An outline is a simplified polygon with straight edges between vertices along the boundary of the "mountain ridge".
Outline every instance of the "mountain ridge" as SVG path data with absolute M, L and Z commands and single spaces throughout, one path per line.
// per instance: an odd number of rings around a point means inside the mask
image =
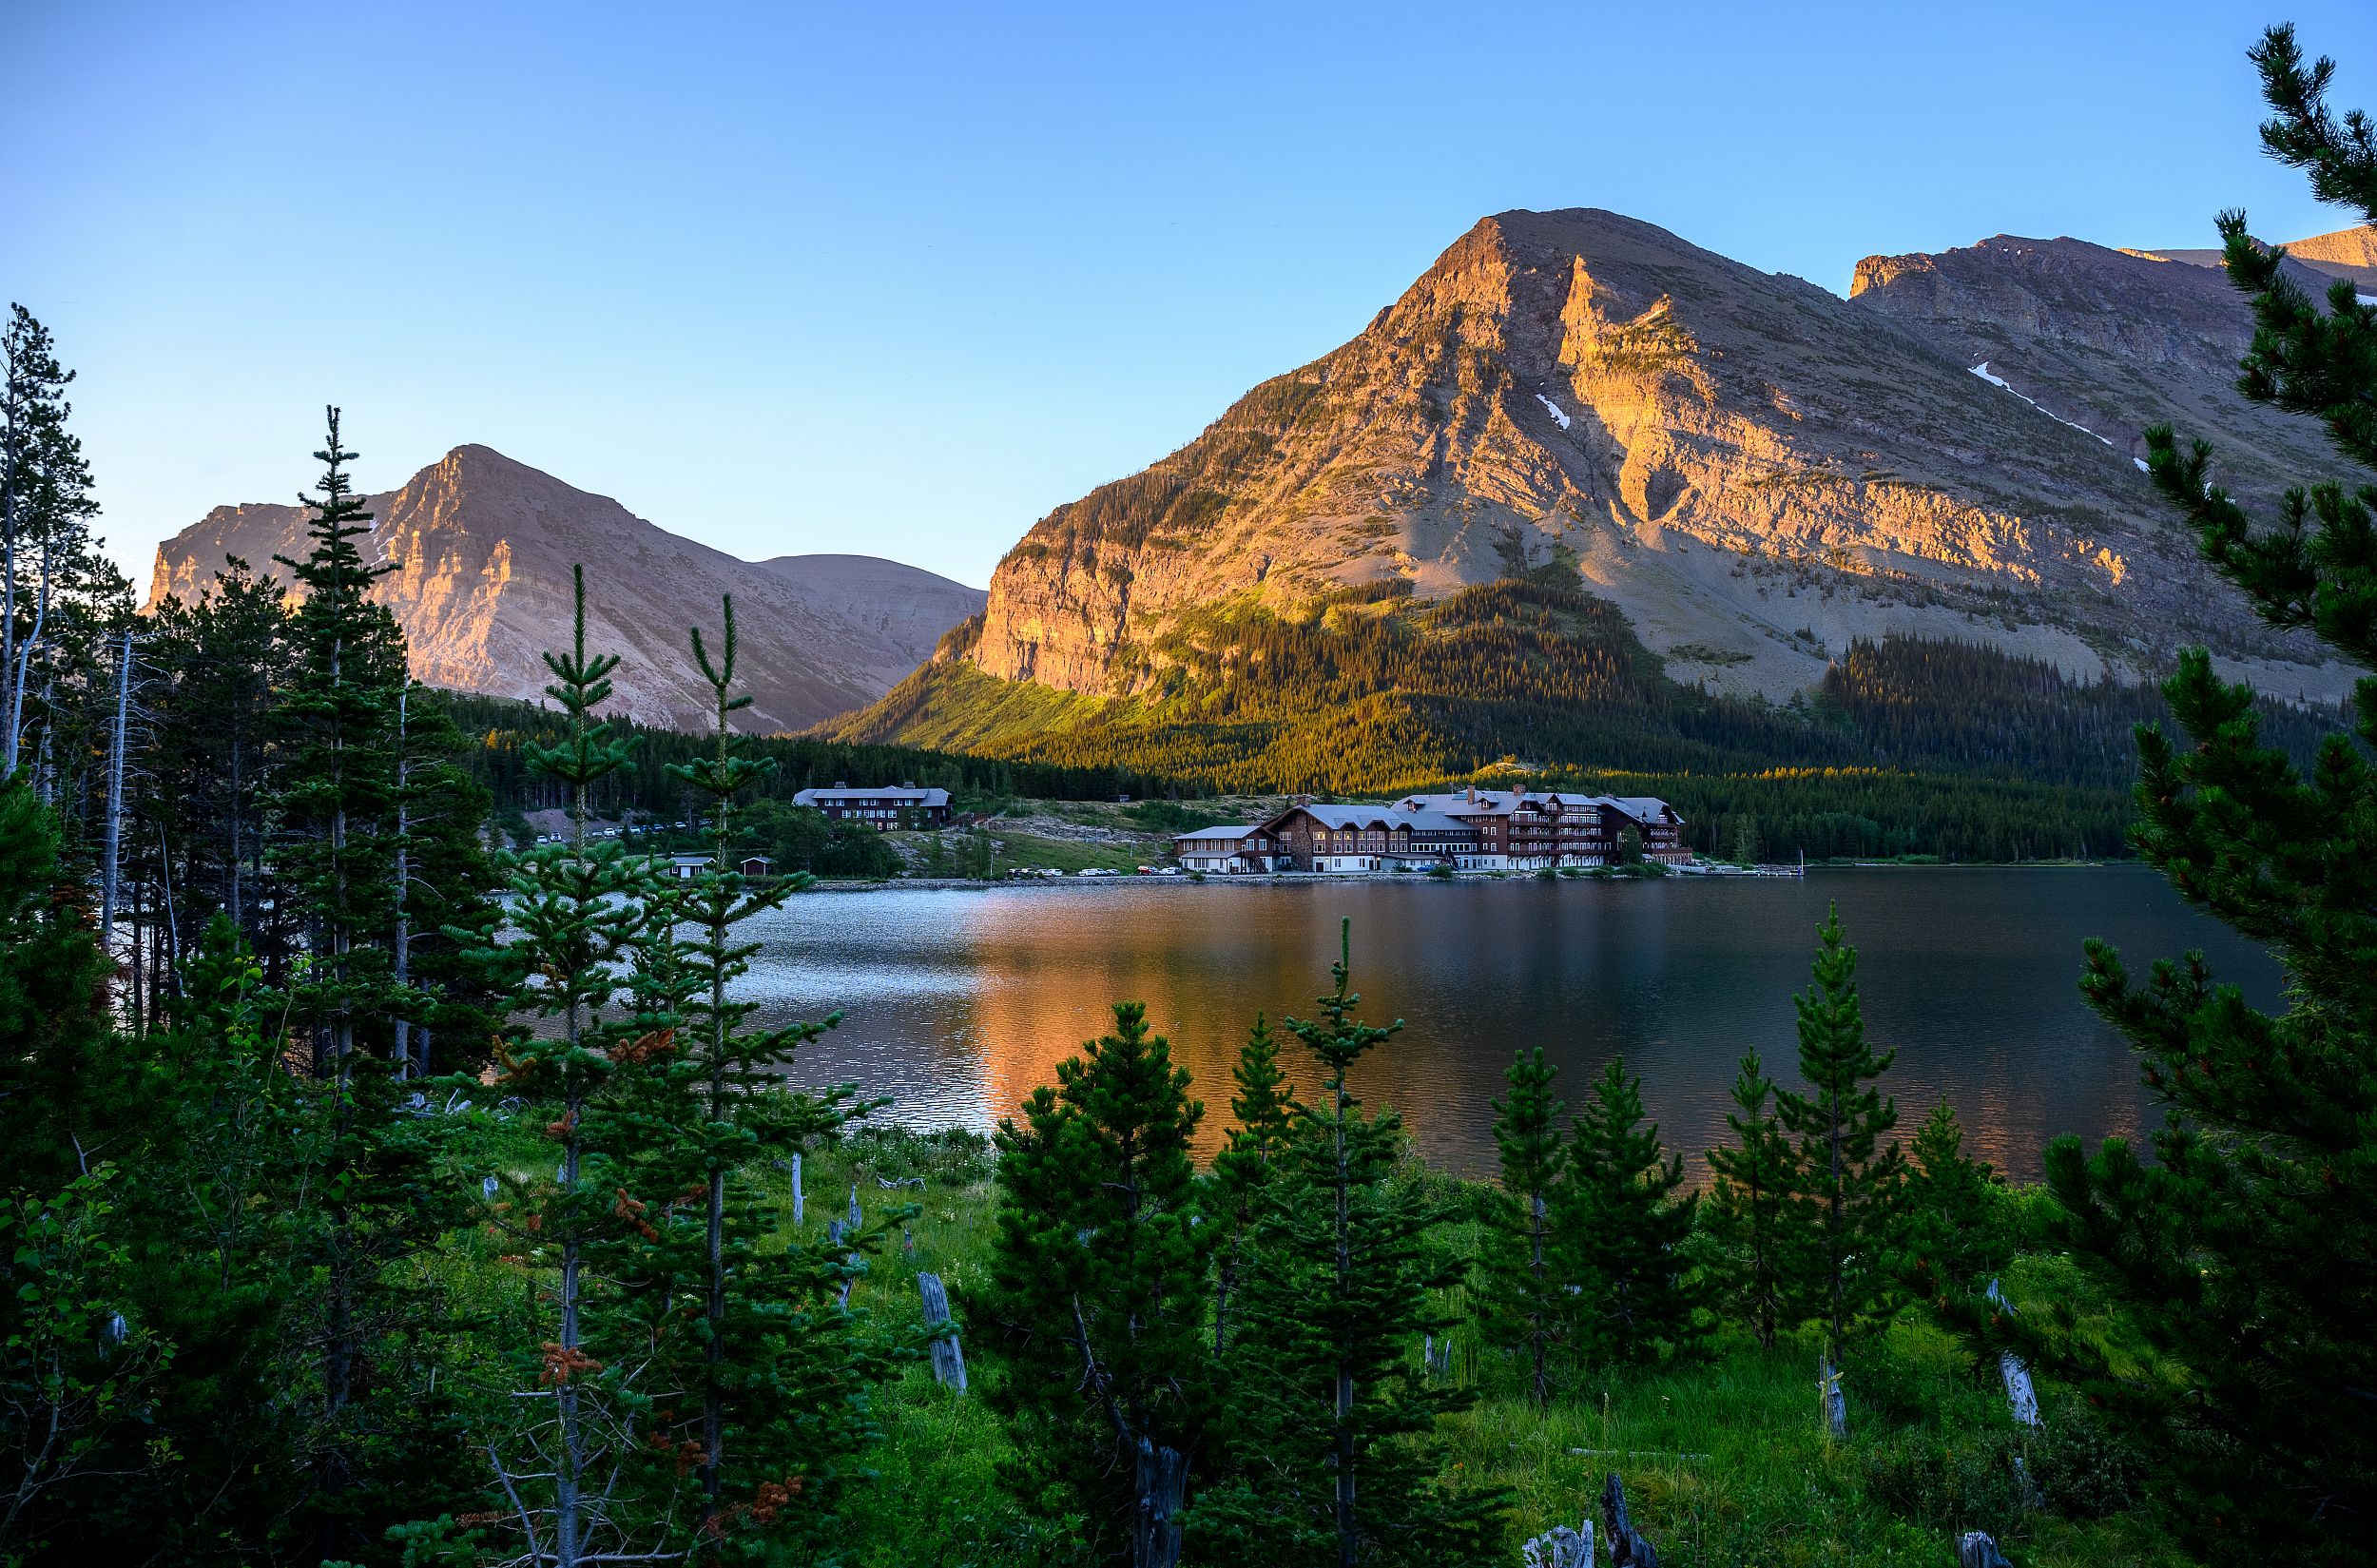
M 983 592 L 904 564 L 848 554 L 782 556 L 754 564 L 656 527 L 609 498 L 586 492 L 482 445 L 463 444 L 398 486 L 364 498 L 376 520 L 362 546 L 368 559 L 395 567 L 372 588 L 406 632 L 415 675 L 429 685 L 534 699 L 548 682 L 541 654 L 567 644 L 570 619 L 570 566 L 588 567 L 589 642 L 626 657 L 614 679 L 623 712 L 645 722 L 700 727 L 711 701 L 684 644 L 689 626 L 717 627 L 720 595 L 734 594 L 740 633 L 739 686 L 754 694 L 749 728 L 794 730 L 877 699 L 928 653 L 943 631 L 981 604 Z M 230 555 L 286 578 L 272 558 L 302 552 L 304 507 L 251 503 L 219 507 L 159 547 L 147 605 L 202 592 Z
M 1000 683 L 1093 702 L 1179 699 L 1200 628 L 1234 616 L 1294 617 L 1338 593 L 1394 586 L 1423 604 L 1544 568 L 1572 569 L 1682 681 L 1778 702 L 1814 687 L 1853 641 L 1899 635 L 1957 639 L 2051 663 L 2074 679 L 2156 674 L 2181 643 L 2210 643 L 2227 669 L 2290 695 L 2331 697 L 2348 679 L 2301 639 L 2269 629 L 2207 569 L 2140 472 L 2144 425 L 2168 417 L 2214 436 L 2225 480 L 2251 501 L 2334 461 L 2311 432 L 2243 402 L 2229 383 L 2251 325 L 2246 305 L 2220 277 L 2077 241 L 1998 237 L 1963 250 L 1861 261 L 1850 298 L 1736 262 L 1623 214 L 1573 209 L 1481 219 L 1347 344 L 1255 387 L 1176 453 L 1043 516 L 998 565 L 982 616 L 953 630 L 931 666 L 835 733 L 899 741 L 928 712 L 937 745 L 966 745 L 964 712 L 1048 707 L 974 685 L 931 694 L 936 668 L 962 663 Z

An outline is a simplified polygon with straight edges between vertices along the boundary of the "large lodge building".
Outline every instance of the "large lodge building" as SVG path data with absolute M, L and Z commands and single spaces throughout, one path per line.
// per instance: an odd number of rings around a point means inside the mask
M 1358 873 L 1435 868 L 1491 870 L 1603 865 L 1616 861 L 1626 828 L 1636 831 L 1645 858 L 1672 863 L 1691 859 L 1682 838 L 1683 819 L 1662 799 L 1470 789 L 1459 793 L 1409 795 L 1390 804 L 1322 804 L 1299 801 L 1262 823 L 1209 828 L 1175 837 L 1174 849 L 1184 870 L 1229 874 L 1299 871 Z

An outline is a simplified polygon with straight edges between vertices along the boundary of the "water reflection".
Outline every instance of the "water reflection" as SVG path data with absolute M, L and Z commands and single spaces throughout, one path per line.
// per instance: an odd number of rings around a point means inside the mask
M 2183 905 L 2149 872 L 2119 869 L 1864 871 L 1811 874 L 1805 882 L 1677 880 L 1645 883 L 1389 881 L 1293 885 L 1153 884 L 806 896 L 752 926 L 764 947 L 748 987 L 769 1022 L 843 1010 L 842 1026 L 805 1052 L 795 1077 L 805 1084 L 852 1081 L 897 1101 L 891 1114 L 913 1125 L 993 1125 L 1109 1022 L 1113 999 L 1140 999 L 1208 1102 L 1207 1150 L 1226 1125 L 1229 1066 L 1253 1014 L 1309 1016 L 1335 954 L 1339 918 L 1354 920 L 1354 978 L 1371 1020 L 1404 1019 L 1405 1030 L 1356 1070 L 1357 1093 L 1402 1111 L 1424 1154 L 1456 1171 L 1491 1168 L 1490 1101 L 1515 1046 L 1542 1044 L 1572 1104 L 1614 1054 L 1643 1074 L 1645 1102 L 1673 1146 L 1697 1153 L 1721 1136 L 1736 1058 L 1753 1045 L 1783 1082 L 1794 1081 L 1791 993 L 1807 985 L 1817 928 L 1833 899 L 1857 948 L 1869 1037 L 1900 1054 L 1887 1081 L 1907 1128 L 1942 1094 L 1957 1107 L 1975 1151 L 2018 1176 L 2036 1176 L 2040 1145 L 2056 1132 L 2136 1134 L 2154 1120 L 2127 1049 L 2081 1005 L 2076 984 L 2083 936 L 2113 938 L 2141 969 L 2146 959 L 2200 945 L 2259 1002 L 2275 999 L 2272 962 Z

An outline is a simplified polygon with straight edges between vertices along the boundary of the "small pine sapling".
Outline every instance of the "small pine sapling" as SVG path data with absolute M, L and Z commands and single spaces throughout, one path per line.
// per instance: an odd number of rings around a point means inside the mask
M 1736 1141 L 1732 1146 L 1709 1150 L 1707 1157 L 1714 1177 L 1704 1212 L 1704 1228 L 1721 1250 L 1715 1272 L 1727 1306 L 1764 1348 L 1772 1348 L 1779 1330 L 1794 1319 L 1788 1291 L 1799 1271 L 1793 1253 L 1807 1233 L 1807 1216 L 1798 1191 L 1798 1166 L 1791 1145 L 1770 1107 L 1774 1087 L 1754 1049 L 1742 1056 L 1730 1094 L 1735 1108 L 1726 1118 Z
M 1493 1235 L 1484 1269 L 1488 1307 L 1483 1323 L 1492 1339 L 1521 1353 L 1529 1369 L 1529 1391 L 1538 1414 L 1549 1409 L 1553 1387 L 1553 1359 L 1575 1316 L 1565 1249 L 1557 1245 L 1554 1217 L 1568 1215 L 1571 1173 L 1558 1125 L 1564 1107 L 1552 1092 L 1556 1073 L 1538 1047 L 1518 1053 L 1506 1072 L 1508 1094 L 1493 1103 L 1501 1186 L 1486 1199 Z
M 1682 1191 L 1684 1157 L 1664 1155 L 1657 1124 L 1645 1121 L 1639 1078 L 1628 1075 L 1619 1058 L 1609 1063 L 1576 1119 L 1571 1150 L 1573 1198 L 1569 1232 L 1583 1289 L 1584 1328 L 1602 1354 L 1618 1363 L 1641 1363 L 1687 1347 L 1705 1330 L 1699 1308 L 1702 1292 L 1687 1262 L 1684 1246 L 1693 1230 L 1698 1195 Z

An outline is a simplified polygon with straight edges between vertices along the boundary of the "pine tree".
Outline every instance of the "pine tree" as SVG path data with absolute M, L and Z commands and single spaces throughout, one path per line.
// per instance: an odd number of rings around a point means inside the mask
M 1499 1494 L 1452 1484 L 1438 1427 L 1440 1417 L 1473 1403 L 1468 1390 L 1434 1384 L 1418 1366 L 1421 1334 L 1450 1326 L 1428 1310 L 1427 1290 L 1455 1283 L 1461 1267 L 1431 1243 L 1452 1213 L 1397 1168 L 1404 1149 L 1401 1123 L 1392 1112 L 1364 1115 L 1348 1081 L 1354 1064 L 1400 1029 L 1362 1023 L 1350 984 L 1349 937 L 1342 935 L 1333 993 L 1319 998 L 1319 1017 L 1284 1020 L 1324 1072 L 1322 1106 L 1299 1106 L 1281 1191 L 1256 1238 L 1266 1267 L 1246 1283 L 1241 1326 L 1233 1338 L 1225 1419 L 1230 1474 L 1208 1488 L 1192 1507 L 1189 1531 L 1208 1558 L 1303 1565 L 1457 1565 L 1493 1561 Z
M 673 1469 L 638 1425 L 648 1410 L 645 1374 L 663 1355 L 651 1340 L 650 1280 L 596 1274 L 596 1257 L 646 1261 L 636 1243 L 658 1238 L 649 1202 L 635 1196 L 610 1143 L 637 1107 L 611 1105 L 623 1075 L 644 1088 L 650 1064 L 680 1053 L 676 1028 L 637 1008 L 618 970 L 648 929 L 643 906 L 658 878 L 649 861 L 587 834 L 593 786 L 628 765 L 631 746 L 594 713 L 609 698 L 616 655 L 588 653 L 583 567 L 573 569 L 573 637 L 570 653 L 544 655 L 566 726 L 556 745 L 529 747 L 531 767 L 567 792 L 570 839 L 510 856 L 506 940 L 474 949 L 476 959 L 506 979 L 514 1019 L 497 1055 L 504 1088 L 541 1100 L 558 1163 L 551 1179 L 498 1175 L 488 1222 L 514 1241 L 548 1326 L 535 1350 L 514 1352 L 515 1399 L 495 1401 L 494 1423 L 472 1433 L 473 1447 L 490 1459 L 507 1529 L 516 1520 L 530 1558 L 567 1568 L 608 1555 L 667 1552 L 675 1543 Z
M 411 1385 L 434 1375 L 428 1357 L 444 1313 L 433 1283 L 404 1267 L 462 1218 L 456 1195 L 436 1174 L 451 1125 L 401 1113 L 390 1026 L 409 1001 L 393 978 L 391 946 L 396 925 L 395 736 L 397 699 L 405 685 L 403 642 L 387 611 L 365 597 L 377 569 L 356 548 L 371 520 L 348 480 L 338 409 L 330 409 L 319 493 L 308 498 L 310 552 L 288 566 L 307 597 L 289 624 L 288 678 L 277 700 L 280 770 L 271 807 L 279 827 L 273 869 L 302 913 L 307 962 L 290 973 L 285 1004 L 293 1026 L 310 1035 L 319 1091 L 314 1115 L 321 1223 L 309 1233 L 320 1275 L 318 1429 L 310 1441 L 314 1483 L 306 1503 L 323 1555 L 355 1555 L 377 1550 L 386 1524 L 410 1516 L 417 1468 L 452 1442 L 437 1407 Z
M 1556 1073 L 1538 1047 L 1518 1054 L 1506 1073 L 1509 1094 L 1492 1104 L 1497 1115 L 1494 1132 L 1499 1157 L 1500 1189 L 1488 1199 L 1492 1234 L 1486 1270 L 1489 1309 L 1483 1321 L 1495 1341 L 1524 1352 L 1530 1367 L 1530 1393 L 1539 1413 L 1549 1408 L 1552 1390 L 1551 1360 L 1575 1316 L 1562 1252 L 1554 1229 L 1554 1215 L 1568 1213 L 1571 1172 L 1557 1125 L 1565 1106 L 1552 1093 Z
M 29 699 L 52 672 L 43 664 L 61 629 L 51 621 L 59 598 L 92 570 L 88 520 L 97 511 L 80 441 L 66 429 L 70 408 L 63 394 L 75 376 L 57 361 L 50 334 L 20 304 L 14 304 L 0 337 L 0 783 L 13 776 L 21 765 Z
M 680 1051 L 663 1059 L 681 1066 L 693 1113 L 674 1128 L 704 1197 L 685 1217 L 696 1231 L 692 1256 L 673 1258 L 674 1272 L 702 1284 L 701 1364 L 685 1369 L 700 1400 L 697 1473 L 704 1494 L 695 1538 L 713 1554 L 738 1542 L 756 1550 L 815 1549 L 835 1540 L 858 1458 L 878 1435 L 872 1419 L 850 1394 L 887 1373 L 886 1350 L 832 1301 L 852 1259 L 874 1250 L 888 1229 L 917 1212 L 911 1205 L 881 1210 L 872 1230 L 835 1241 L 802 1237 L 783 1251 L 760 1246 L 774 1229 L 775 1208 L 749 1171 L 839 1130 L 862 1111 L 847 1086 L 820 1096 L 782 1093 L 780 1080 L 800 1049 L 838 1023 L 841 1016 L 757 1030 L 744 1027 L 759 1004 L 728 994 L 760 947 L 738 939 L 737 927 L 809 884 L 804 872 L 758 886 L 737 869 L 731 857 L 738 803 L 775 771 L 773 760 L 753 758 L 730 718 L 753 700 L 732 693 L 739 640 L 731 599 L 724 600 L 722 641 L 714 661 L 697 627 L 690 634 L 692 658 L 714 695 L 711 755 L 667 769 L 707 807 L 713 859 L 667 900 L 669 918 L 689 924 L 694 936 L 675 945 L 682 988 Z
M 1904 1162 L 1898 1142 L 1880 1142 L 1896 1125 L 1895 1103 L 1870 1085 L 1893 1063 L 1895 1051 L 1875 1055 L 1865 1038 L 1855 977 L 1856 950 L 1846 944 L 1835 906 L 1821 932 L 1812 987 L 1793 998 L 1798 1013 L 1799 1068 L 1809 1093 L 1775 1092 L 1782 1130 L 1798 1140 L 1799 1191 L 1813 1209 L 1802 1267 L 1802 1296 L 1826 1326 L 1829 1365 L 1840 1367 L 1851 1329 L 1862 1320 L 1884 1317 L 1894 1307 L 1891 1257 L 1898 1240 L 1898 1217 Z
M 1911 1144 L 1911 1164 L 1906 1186 L 1906 1241 L 1916 1290 L 1935 1297 L 1949 1289 L 1976 1289 L 2013 1258 L 2013 1239 L 1999 1177 L 1988 1164 L 1962 1153 L 1963 1132 L 1953 1111 L 1943 1097 L 1918 1131 Z
M 158 716 L 152 760 L 152 807 L 184 867 L 178 890 L 197 917 L 188 921 L 193 939 L 203 930 L 203 911 L 222 910 L 261 955 L 281 945 L 267 939 L 263 894 L 264 808 L 271 787 L 271 692 L 282 676 L 283 623 L 280 584 L 251 572 L 244 562 L 232 557 L 205 594 L 189 606 L 171 596 L 157 608 L 151 661 L 170 681 L 155 700 Z
M 1167 1449 L 1193 1474 L 1204 1447 L 1210 1379 L 1200 1338 L 1212 1234 L 1202 1219 L 1189 1148 L 1204 1108 L 1188 1096 L 1188 1074 L 1172 1064 L 1167 1040 L 1149 1032 L 1141 1003 L 1117 1003 L 1114 1028 L 1058 1067 L 1058 1085 L 1038 1088 L 997 1133 L 999 1199 L 991 1271 L 977 1309 L 995 1331 L 980 1343 L 998 1369 L 989 1394 L 1010 1422 L 1019 1454 L 1011 1481 L 1047 1505 L 1083 1515 L 1092 1550 L 1143 1564 L 1160 1558 L 1148 1492 L 1153 1458 Z
M 145 1122 L 165 1086 L 125 1057 L 128 1043 L 108 1031 L 102 978 L 106 970 L 79 884 L 60 863 L 57 825 L 22 775 L 0 785 L 0 1037 L 9 1047 L 0 1063 L 0 1560 L 16 1561 L 89 1552 L 95 1520 L 115 1512 L 116 1500 L 179 1470 L 161 1462 L 173 1446 L 154 1442 L 158 1394 L 173 1374 L 177 1345 L 140 1287 L 140 1231 L 124 1211 L 171 1173 L 155 1169 Z
M 1232 1309 L 1238 1287 L 1248 1272 L 1260 1267 L 1253 1235 L 1273 1199 L 1281 1167 L 1294 1125 L 1295 1101 L 1279 1063 L 1277 1042 L 1264 1016 L 1259 1013 L 1233 1068 L 1234 1095 L 1230 1103 L 1235 1124 L 1212 1164 L 1213 1210 L 1226 1230 L 1217 1250 L 1214 1317 L 1214 1355 L 1226 1354 L 1233 1324 Z
M 164 1027 L 123 1043 L 121 1072 L 141 1110 L 122 1136 L 127 1162 L 142 1174 L 121 1210 L 137 1315 L 176 1346 L 176 1358 L 157 1384 L 144 1422 L 125 1445 L 168 1450 L 174 1458 L 137 1487 L 106 1486 L 78 1498 L 75 1547 L 94 1560 L 273 1561 L 319 1550 L 317 1517 L 289 1503 L 304 1496 L 315 1428 L 286 1395 L 311 1383 L 315 1239 L 323 1212 L 308 1196 L 319 1174 L 318 1109 L 284 1064 L 280 1007 L 227 915 L 217 913 L 199 931 Z M 433 1511 L 465 1505 L 467 1470 L 453 1462 L 412 1464 L 401 1478 L 403 1506 Z
M 1656 1123 L 1645 1124 L 1639 1078 L 1627 1075 L 1622 1059 L 1614 1059 L 1594 1085 L 1594 1096 L 1578 1112 L 1571 1152 L 1574 1216 L 1564 1225 L 1579 1265 L 1586 1328 L 1594 1345 L 1618 1363 L 1637 1363 L 1688 1346 L 1703 1330 L 1698 1319 L 1699 1292 L 1681 1249 L 1693 1229 L 1698 1196 L 1677 1192 L 1683 1182 L 1683 1157 L 1664 1157 Z
M 457 940 L 449 931 L 484 932 L 498 918 L 487 892 L 495 881 L 483 842 L 491 798 L 454 760 L 463 744 L 441 693 L 409 679 L 398 687 L 391 748 L 394 762 L 390 831 L 391 981 L 396 990 L 390 1055 L 398 1077 L 420 1079 L 430 1077 L 441 1039 L 457 1065 L 479 1066 L 496 1025 L 497 1001 L 465 955 L 470 939 Z
M 108 1061 L 115 1048 L 105 1007 L 107 966 L 93 939 L 86 890 L 63 871 L 55 814 L 42 806 L 22 776 L 0 786 L 0 1040 L 8 1043 L 0 1058 L 0 1179 L 10 1191 L 56 1193 L 84 1167 L 88 1151 L 105 1148 L 118 1113 L 104 1086 L 113 1081 Z
M 2069 1137 L 2047 1148 L 2048 1187 L 2068 1216 L 2062 1238 L 2118 1304 L 2124 1359 L 2032 1313 L 1995 1324 L 2033 1364 L 2072 1378 L 2160 1462 L 2155 1496 L 2175 1539 L 2209 1558 L 2249 1539 L 2262 1554 L 2303 1563 L 2367 1562 L 2377 1550 L 2377 679 L 2362 676 L 2353 691 L 2353 737 L 2328 739 L 2308 773 L 2269 744 L 2251 689 L 2223 682 L 2196 648 L 2163 688 L 2187 745 L 2151 726 L 2140 729 L 2135 846 L 2185 898 L 2277 957 L 2288 978 L 2283 1012 L 2256 1010 L 2198 954 L 2157 961 L 2141 982 L 2108 943 L 2091 942 L 2081 987 L 2091 1003 L 2139 1052 L 2145 1080 L 2169 1108 L 2149 1166 L 2117 1137 L 2091 1156 Z M 2251 400 L 2318 419 L 2356 477 L 2290 491 L 2274 522 L 2253 516 L 2214 481 L 2208 444 L 2182 449 L 2168 427 L 2147 433 L 2155 483 L 2193 527 L 2201 552 L 2273 626 L 2304 629 L 2348 664 L 2377 668 L 2377 488 L 2360 480 L 2377 462 L 2377 312 L 2342 282 L 2315 302 L 2233 211 L 2220 217 L 2228 278 L 2251 299 L 2257 327 L 2237 385 Z M 2251 52 L 2272 113 L 2260 134 L 2270 154 L 2308 173 L 2315 196 L 2377 223 L 2377 139 L 2367 117 L 2329 109 L 2332 61 L 2307 64 L 2290 28 L 2275 28 Z
M 312 964 L 292 991 L 292 1016 L 317 1035 L 317 1072 L 340 1097 L 353 1093 L 357 1053 L 394 1002 L 386 941 L 394 927 L 392 866 L 395 705 L 403 680 L 401 644 L 384 611 L 366 599 L 372 579 L 389 569 L 366 564 L 355 541 L 369 534 L 371 516 L 354 493 L 344 466 L 357 455 L 340 445 L 338 410 L 327 410 L 329 443 L 315 455 L 325 467 L 318 495 L 300 498 L 309 510 L 310 552 L 301 560 L 279 557 L 307 596 L 289 628 L 290 671 L 278 702 L 282 776 L 272 805 L 281 832 L 275 865 L 306 913 Z
M 1754 1049 L 1742 1056 L 1730 1094 L 1736 1109 L 1726 1119 L 1737 1141 L 1732 1147 L 1709 1150 L 1707 1157 L 1714 1177 L 1704 1215 L 1707 1229 L 1724 1250 L 1717 1273 L 1728 1305 L 1764 1348 L 1771 1349 L 1779 1329 L 1795 1319 L 1788 1290 L 1800 1271 L 1793 1256 L 1810 1219 L 1796 1191 L 1797 1163 L 1789 1141 L 1768 1105 L 1775 1089 Z

